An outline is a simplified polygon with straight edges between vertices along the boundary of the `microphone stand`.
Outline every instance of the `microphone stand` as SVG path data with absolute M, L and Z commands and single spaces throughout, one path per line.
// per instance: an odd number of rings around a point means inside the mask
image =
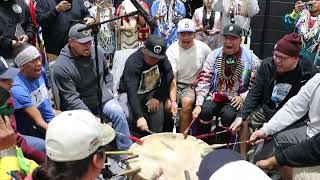
M 87 27 L 79 29 L 78 32 L 80 32 L 91 29 L 92 31 L 91 35 L 93 36 L 94 40 L 94 47 L 95 55 L 96 69 L 97 81 L 98 87 L 97 92 L 99 103 L 99 114 L 101 119 L 103 118 L 102 116 L 103 112 L 102 101 L 102 90 L 100 84 L 100 77 L 99 70 L 98 51 L 98 40 L 97 36 L 99 32 L 100 26 L 100 25 L 123 18 L 124 17 L 133 16 L 139 13 L 140 12 L 136 11 L 130 13 L 111 19 L 98 23 L 90 25 L 87 26 Z

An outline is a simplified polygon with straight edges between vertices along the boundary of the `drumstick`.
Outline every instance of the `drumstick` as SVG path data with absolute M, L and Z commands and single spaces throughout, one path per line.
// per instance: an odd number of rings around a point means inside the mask
M 125 161 L 139 157 L 138 153 L 137 155 L 130 156 L 120 159 L 120 161 Z
M 134 169 L 128 170 L 117 175 L 119 176 L 123 176 L 137 173 L 142 170 L 141 169 L 140 167 Z
M 127 151 L 106 151 L 105 154 L 108 155 L 133 155 L 133 152 Z
M 187 128 L 183 133 L 185 140 L 191 127 L 193 123 L 194 123 L 197 118 L 194 117 L 193 119 Z
M 166 143 L 160 140 L 160 142 L 168 148 L 172 150 L 173 152 L 174 150 L 175 149 Z
M 184 171 L 185 179 L 186 180 L 191 180 L 191 178 L 188 170 L 186 170 Z
M 215 136 L 222 133 L 228 132 L 230 130 L 222 130 L 224 131 L 215 132 L 211 132 L 209 133 L 196 136 L 194 136 L 198 139 L 203 139 L 211 136 Z
M 210 147 L 214 149 L 223 147 L 233 145 L 240 144 L 244 144 L 244 143 L 248 144 L 252 144 L 253 142 L 249 140 L 245 141 L 231 143 L 219 144 L 214 144 L 210 146 Z M 266 140 L 270 140 L 273 138 L 271 137 L 267 137 L 262 139 Z
M 116 134 L 124 137 L 128 138 L 134 142 L 135 142 L 140 145 L 143 145 L 143 141 L 139 138 L 135 136 L 128 136 L 122 133 L 118 132 L 116 132 Z
M 145 131 L 151 134 L 155 134 L 156 133 L 148 129 L 145 129 Z

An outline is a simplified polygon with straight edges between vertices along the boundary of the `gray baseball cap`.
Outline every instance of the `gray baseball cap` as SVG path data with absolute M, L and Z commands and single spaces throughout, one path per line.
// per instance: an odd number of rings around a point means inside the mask
M 86 43 L 93 40 L 93 37 L 91 37 L 91 30 L 87 30 L 79 32 L 78 31 L 78 30 L 86 27 L 86 25 L 78 23 L 78 24 L 73 25 L 70 29 L 69 32 L 69 38 L 74 39 L 80 43 Z

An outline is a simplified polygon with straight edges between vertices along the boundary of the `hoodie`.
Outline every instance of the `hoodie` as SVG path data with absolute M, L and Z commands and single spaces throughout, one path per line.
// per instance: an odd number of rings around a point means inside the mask
M 81 58 L 73 56 L 67 44 L 62 50 L 53 68 L 54 70 L 53 74 L 54 76 L 54 80 L 59 91 L 59 95 L 61 103 L 61 107 L 60 108 L 62 111 L 69 110 L 81 109 L 88 110 L 95 114 L 95 110 L 98 108 L 99 104 L 98 96 L 97 92 L 98 86 L 97 82 L 95 56 L 94 51 L 94 47 L 91 48 L 91 56 Z M 112 86 L 112 79 L 108 69 L 102 49 L 98 48 L 99 59 L 99 63 L 100 85 L 102 93 L 102 102 L 103 104 L 114 97 L 111 90 Z

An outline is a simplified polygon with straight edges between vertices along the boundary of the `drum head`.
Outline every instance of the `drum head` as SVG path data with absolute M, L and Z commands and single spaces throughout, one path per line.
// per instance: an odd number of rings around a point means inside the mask
M 159 133 L 157 134 L 150 135 L 143 138 L 144 144 L 143 145 L 139 145 L 135 143 L 130 147 L 129 151 L 139 155 L 139 157 L 128 161 L 128 166 L 130 169 L 141 168 L 141 170 L 138 174 L 139 178 L 136 179 L 151 179 L 152 176 L 157 169 L 162 168 L 163 170 L 163 174 L 160 179 L 171 180 L 185 180 L 184 171 L 186 170 L 189 172 L 191 179 L 198 179 L 196 173 L 198 169 L 202 159 L 209 147 L 209 145 L 202 141 L 192 136 L 188 136 L 185 140 L 183 134 L 177 133 L 178 134 L 168 133 Z

